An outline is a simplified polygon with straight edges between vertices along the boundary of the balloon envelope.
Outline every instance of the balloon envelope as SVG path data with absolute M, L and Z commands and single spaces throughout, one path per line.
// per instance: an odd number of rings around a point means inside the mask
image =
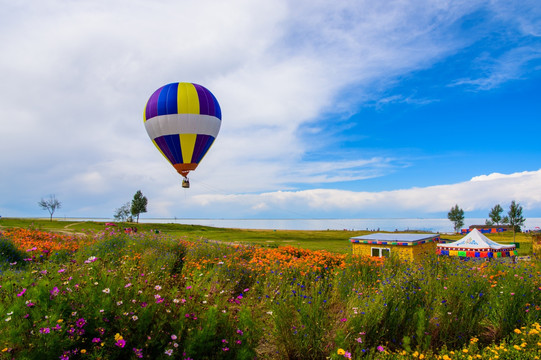
M 180 174 L 186 177 L 190 171 L 195 170 L 213 143 L 220 129 L 221 123 L 221 110 L 218 102 L 212 93 L 201 85 L 190 83 L 171 83 L 160 88 L 153 93 L 146 104 L 144 112 L 144 122 L 147 133 L 162 154 Z

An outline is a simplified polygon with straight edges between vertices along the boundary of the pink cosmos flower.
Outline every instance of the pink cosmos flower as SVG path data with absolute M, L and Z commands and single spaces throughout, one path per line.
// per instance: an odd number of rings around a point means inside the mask
M 127 342 L 123 339 L 119 339 L 115 344 L 117 346 L 121 348 L 125 348 L 124 347 L 126 343 Z

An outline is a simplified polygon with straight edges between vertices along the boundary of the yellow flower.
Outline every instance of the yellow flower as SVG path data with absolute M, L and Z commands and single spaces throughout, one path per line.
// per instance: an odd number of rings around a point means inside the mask
M 2 352 L 4 352 L 8 351 L 8 348 L 7 347 L 3 349 Z
M 525 347 L 527 346 L 527 343 L 525 342 L 523 342 L 520 346 L 524 348 Z
M 118 343 L 118 341 L 123 339 L 123 337 L 118 333 L 117 333 L 114 338 L 116 342 L 117 341 Z M 341 350 L 340 348 L 339 352 Z
M 516 329 L 513 331 L 517 334 L 521 334 L 521 330 L 517 329 Z
M 422 354 L 420 354 L 419 357 L 419 359 L 423 359 L 426 357 Z
M 468 351 L 468 349 L 463 349 L 462 351 L 465 353 L 469 352 Z
M 63 319 L 59 319 L 58 318 L 57 323 L 62 323 L 63 321 Z
M 517 350 L 521 350 L 521 347 L 517 345 L 514 345 L 514 348 Z
M 345 351 L 344 350 L 340 348 L 339 350 L 338 348 L 337 354 L 340 355 L 344 355 L 345 353 Z
M 451 360 L 451 359 L 448 355 L 444 355 L 443 358 L 443 360 Z
M 478 342 L 478 338 L 474 337 L 470 340 L 471 343 L 475 343 Z
M 413 357 L 417 358 L 419 354 L 416 350 L 412 355 Z
M 82 349 L 80 352 L 82 353 L 80 354 L 85 354 L 86 353 L 86 349 Z

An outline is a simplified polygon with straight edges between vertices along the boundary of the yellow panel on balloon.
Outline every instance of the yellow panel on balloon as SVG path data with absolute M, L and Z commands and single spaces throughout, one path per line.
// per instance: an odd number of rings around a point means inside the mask
M 181 146 L 183 163 L 191 163 L 197 136 L 197 134 L 180 134 L 180 142 Z
M 199 99 L 197 91 L 193 84 L 189 83 L 179 83 L 178 86 L 177 98 L 178 114 L 199 114 L 200 110 Z

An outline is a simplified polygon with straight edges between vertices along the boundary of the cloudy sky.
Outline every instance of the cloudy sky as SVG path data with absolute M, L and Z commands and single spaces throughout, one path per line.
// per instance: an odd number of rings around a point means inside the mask
M 149 200 L 147 218 L 271 218 L 444 217 L 456 203 L 471 217 L 486 217 L 490 208 L 499 202 L 506 210 L 513 199 L 523 205 L 525 217 L 541 217 L 541 6 L 538 1 L 462 1 L 262 0 L 198 1 L 176 0 L 59 0 L 27 1 L 0 0 L 0 109 L 2 113 L 0 151 L 0 216 L 49 216 L 36 202 L 53 194 L 63 203 L 57 217 L 110 217 L 140 189 Z M 143 109 L 150 95 L 162 85 L 178 81 L 199 83 L 212 91 L 221 104 L 223 119 L 220 135 L 191 178 L 191 189 L 181 188 L 180 177 L 149 140 L 143 124 Z

